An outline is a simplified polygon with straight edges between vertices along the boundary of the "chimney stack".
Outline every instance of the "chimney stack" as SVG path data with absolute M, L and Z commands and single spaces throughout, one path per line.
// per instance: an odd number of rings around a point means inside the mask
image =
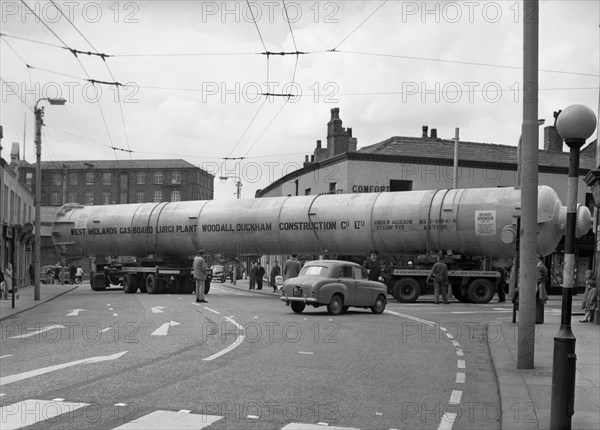
M 422 138 L 427 138 L 428 136 L 428 127 L 429 126 L 425 125 L 423 126 L 422 127 Z
M 437 139 L 437 129 L 433 128 L 431 130 L 431 138 L 433 139 Z

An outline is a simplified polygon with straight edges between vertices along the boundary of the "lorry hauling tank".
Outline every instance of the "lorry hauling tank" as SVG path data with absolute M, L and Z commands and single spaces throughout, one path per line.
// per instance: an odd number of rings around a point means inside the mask
M 57 211 L 51 234 L 55 245 L 68 248 L 75 256 L 96 258 L 96 270 L 90 275 L 93 290 L 103 290 L 109 283 L 122 284 L 126 293 L 145 292 L 153 294 L 169 291 L 187 293 L 195 289 L 191 274 L 192 258 L 201 247 L 207 255 L 238 256 L 305 254 L 310 255 L 364 255 L 369 249 L 376 249 L 383 255 L 413 255 L 439 251 L 461 257 L 450 274 L 454 294 L 457 298 L 479 302 L 489 301 L 495 292 L 498 272 L 473 266 L 473 261 L 515 256 L 516 225 L 520 212 L 520 188 L 457 189 L 353 194 L 334 194 L 220 201 L 214 200 L 90 206 L 66 204 Z M 552 187 L 540 186 L 538 193 L 537 253 L 547 255 L 554 251 L 565 231 L 566 211 Z M 392 268 L 388 281 L 389 291 L 400 301 L 414 301 L 426 289 L 425 270 Z M 577 221 L 577 234 L 585 234 L 591 226 L 591 216 L 587 207 L 579 207 Z M 114 257 L 133 256 L 128 263 Z

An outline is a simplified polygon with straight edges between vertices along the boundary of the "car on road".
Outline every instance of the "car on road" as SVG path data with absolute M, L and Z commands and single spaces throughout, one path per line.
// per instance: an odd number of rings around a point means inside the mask
M 212 280 L 214 281 L 225 282 L 226 279 L 224 270 L 224 266 L 220 265 L 214 265 L 210 268 L 212 272 Z
M 337 260 L 319 260 L 306 263 L 297 277 L 289 279 L 284 282 L 281 300 L 291 307 L 295 313 L 301 313 L 308 304 L 314 307 L 327 306 L 328 313 L 335 315 L 345 312 L 349 307 L 370 308 L 373 313 L 378 314 L 382 313 L 385 309 L 387 301 L 387 286 L 380 282 L 368 281 L 366 269 L 356 263 Z

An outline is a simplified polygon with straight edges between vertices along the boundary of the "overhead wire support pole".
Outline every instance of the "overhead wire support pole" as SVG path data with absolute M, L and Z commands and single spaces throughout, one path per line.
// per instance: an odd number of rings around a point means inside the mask
M 538 119 L 538 52 L 539 30 L 539 0 L 525 0 L 523 5 L 524 9 L 523 58 L 523 116 L 522 133 L 521 220 L 520 247 L 519 300 L 518 338 L 517 369 L 532 369 L 534 365 L 536 286 L 537 226 L 538 178 L 538 142 L 539 138 Z

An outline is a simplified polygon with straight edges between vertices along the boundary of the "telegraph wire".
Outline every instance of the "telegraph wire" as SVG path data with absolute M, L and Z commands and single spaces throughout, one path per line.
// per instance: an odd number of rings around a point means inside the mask
M 25 6 L 47 29 L 63 44 L 65 48 L 69 49 L 73 54 L 89 80 L 91 77 L 87 71 L 85 67 L 77 55 L 77 54 L 70 50 L 70 48 L 48 25 L 24 0 L 20 0 Z M 112 144 L 112 139 L 108 125 L 105 117 L 104 112 L 100 103 L 98 105 L 105 128 L 109 139 Z
M 375 10 L 356 27 L 343 39 L 333 48 L 329 51 L 334 52 L 336 52 L 337 48 L 345 41 L 349 38 L 367 21 L 380 9 L 388 2 L 388 0 L 384 0 Z
M 34 112 L 34 107 L 28 105 L 22 97 L 19 91 L 17 89 L 17 94 L 19 101 L 23 104 L 32 112 Z M 7 85 L 10 83 L 8 82 L 0 76 L 0 82 L 2 82 L 6 84 Z
M 49 0 L 52 4 L 88 44 L 96 53 L 86 52 L 87 55 L 98 55 L 102 60 L 111 78 L 115 84 L 116 92 L 120 110 L 122 124 L 126 142 L 128 148 L 130 148 L 127 130 L 119 87 L 123 85 L 117 82 L 106 60 L 109 55 L 100 53 L 92 43 L 88 39 L 63 12 L 61 8 L 57 6 L 54 0 Z M 109 84 L 105 81 L 91 80 L 92 84 L 99 83 Z M 75 50 L 70 50 L 76 55 Z M 83 51 L 77 51 L 81 53 Z
M 229 159 L 233 159 L 235 158 L 230 158 L 233 153 L 240 143 L 248 131 L 265 104 L 267 100 L 266 96 L 263 101 L 257 110 L 244 131 L 230 152 L 228 157 L 225 157 L 225 160 Z
M 287 106 L 288 102 L 284 102 L 281 107 L 277 112 L 258 137 L 248 150 L 245 155 L 246 158 L 250 152 L 254 147 L 261 139 L 279 115 L 285 106 Z

